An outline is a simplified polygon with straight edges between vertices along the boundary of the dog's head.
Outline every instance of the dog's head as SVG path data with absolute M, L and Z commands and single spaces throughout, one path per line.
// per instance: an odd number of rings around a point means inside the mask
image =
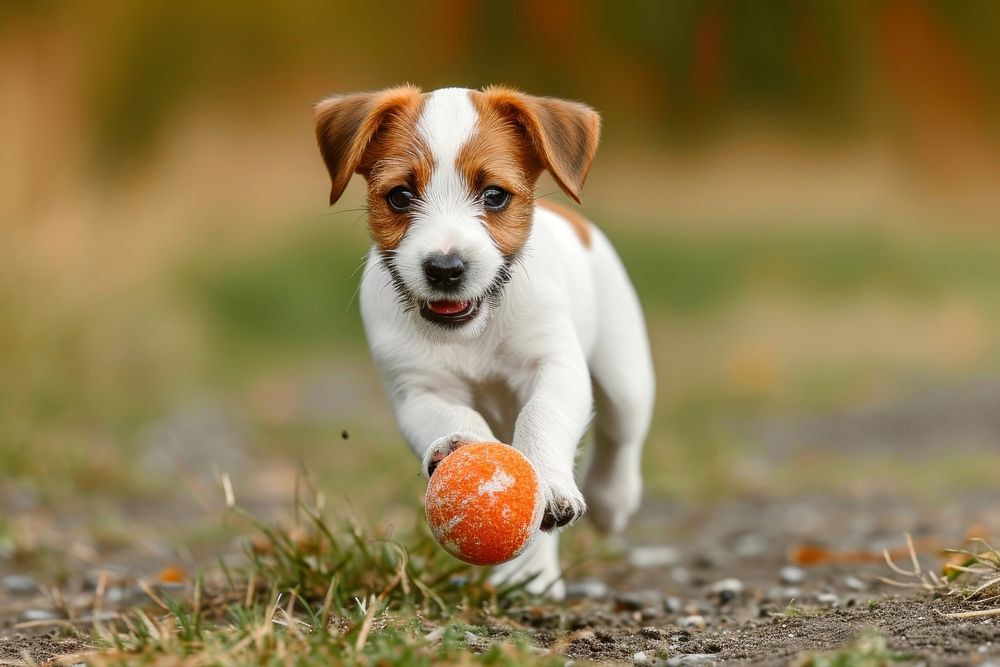
M 532 228 L 534 184 L 545 168 L 568 195 L 577 201 L 598 144 L 600 121 L 596 111 L 576 102 L 526 95 L 507 88 L 491 87 L 481 91 L 451 88 L 425 93 L 410 85 L 373 92 L 336 96 L 318 103 L 315 112 L 317 139 L 332 182 L 330 205 L 338 201 L 353 173 L 364 175 L 368 184 L 368 215 L 370 234 L 403 304 L 435 327 L 474 334 L 482 330 L 490 310 L 497 302 Z

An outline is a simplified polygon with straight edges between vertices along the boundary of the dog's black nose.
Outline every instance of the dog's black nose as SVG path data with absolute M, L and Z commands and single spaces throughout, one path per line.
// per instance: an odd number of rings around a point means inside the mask
M 426 259 L 423 264 L 424 271 L 429 284 L 436 289 L 447 290 L 458 288 L 465 270 L 465 263 L 457 254 L 451 253 L 446 254 L 436 253 Z

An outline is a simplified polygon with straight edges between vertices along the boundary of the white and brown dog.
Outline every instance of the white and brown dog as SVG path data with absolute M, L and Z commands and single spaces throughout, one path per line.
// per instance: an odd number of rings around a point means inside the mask
M 318 143 L 332 181 L 331 204 L 339 199 L 354 172 L 367 178 L 369 228 L 373 243 L 360 289 L 360 305 L 368 341 L 402 434 L 429 476 L 442 458 L 469 441 L 500 441 L 512 444 L 531 460 L 539 474 L 546 505 L 541 534 L 524 555 L 494 570 L 495 580 L 530 579 L 529 588 L 562 597 L 556 528 L 571 523 L 589 508 L 596 525 L 607 531 L 620 531 L 639 505 L 641 492 L 640 458 L 654 403 L 654 378 L 646 329 L 638 298 L 612 245 L 598 229 L 569 209 L 535 201 L 534 184 L 544 168 L 577 203 L 598 143 L 600 118 L 591 108 L 575 102 L 526 95 L 507 88 L 443 89 L 427 93 L 406 85 L 381 91 L 331 97 L 316 105 L 315 115 Z M 575 454 L 595 409 L 593 449 L 580 491 L 574 477 Z

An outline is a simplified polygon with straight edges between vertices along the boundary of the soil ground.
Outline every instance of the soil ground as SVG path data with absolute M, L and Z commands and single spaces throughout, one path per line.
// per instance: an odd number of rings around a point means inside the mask
M 1000 432 L 1000 384 L 982 379 L 867 408 L 812 415 L 758 417 L 724 425 L 756 445 L 750 452 L 732 452 L 751 464 L 791 472 L 825 470 L 835 481 L 814 492 L 720 492 L 717 498 L 675 500 L 651 494 L 625 536 L 601 543 L 587 526 L 574 527 L 565 537 L 564 561 L 570 597 L 564 602 L 517 606 L 476 620 L 488 634 L 469 640 L 470 647 L 524 632 L 535 646 L 579 663 L 796 665 L 815 653 L 843 647 L 868 629 L 885 637 L 884 660 L 898 657 L 905 663 L 933 665 L 1000 665 L 1000 615 L 955 619 L 943 614 L 996 608 L 996 599 L 974 602 L 957 595 L 920 588 L 918 580 L 892 572 L 881 556 L 886 548 L 901 567 L 911 568 L 904 536 L 911 534 L 923 571 L 939 573 L 944 562 L 943 549 L 964 546 L 973 535 L 994 540 L 1000 535 L 1000 486 L 963 485 L 955 479 L 954 462 L 971 461 L 998 471 Z M 239 551 L 231 532 L 185 543 L 172 539 L 172 530 L 210 523 L 213 511 L 193 492 L 168 502 L 131 505 L 131 524 L 102 537 L 91 506 L 59 514 L 20 487 L 0 488 L 0 507 L 13 521 L 29 553 L 0 535 L 0 665 L 29 665 L 57 659 L 72 663 L 92 647 L 85 631 L 134 605 L 149 604 L 147 593 L 134 585 L 138 577 L 162 581 L 162 569 L 181 558 L 186 567 L 212 564 Z M 232 446 L 227 466 L 241 471 L 241 498 L 254 512 L 287 510 L 288 497 L 272 482 L 280 471 Z M 917 460 L 930 477 L 947 465 L 948 484 L 913 494 L 894 480 L 869 475 L 863 485 L 844 478 L 844 470 L 863 470 L 868 463 L 911 465 Z M 186 441 L 233 443 L 214 420 L 194 419 Z M 187 583 L 161 583 L 159 595 L 191 586 Z M 95 610 L 95 588 L 104 587 L 103 606 Z M 884 583 L 887 576 L 910 586 Z M 415 506 L 402 508 L 412 518 Z
M 482 620 L 500 638 L 515 629 L 527 630 L 536 644 L 582 662 L 627 663 L 666 656 L 710 663 L 787 664 L 808 653 L 841 647 L 867 627 L 886 636 L 889 649 L 929 665 L 965 665 L 1000 659 L 1000 626 L 996 617 L 960 620 L 944 618 L 945 613 L 978 608 L 958 597 L 896 587 L 880 582 L 877 577 L 893 576 L 879 554 L 884 547 L 893 552 L 901 566 L 909 567 L 903 535 L 910 531 L 925 568 L 940 569 L 939 549 L 962 543 L 969 527 L 1000 534 L 1000 490 L 969 495 L 921 507 L 894 497 L 808 497 L 780 500 L 749 499 L 705 507 L 682 507 L 661 502 L 648 502 L 619 553 L 598 564 L 590 563 L 584 576 L 569 572 L 571 598 L 565 603 L 512 608 L 502 615 Z M 86 640 L 64 633 L 67 599 L 54 606 L 50 592 L 5 593 L 0 598 L 0 664 L 29 664 L 86 650 Z M 142 593 L 125 588 L 106 605 L 110 609 L 140 602 Z M 102 617 L 86 613 L 75 618 L 81 627 Z M 75 584 L 87 607 L 86 576 Z M 83 573 L 68 573 L 70 582 Z

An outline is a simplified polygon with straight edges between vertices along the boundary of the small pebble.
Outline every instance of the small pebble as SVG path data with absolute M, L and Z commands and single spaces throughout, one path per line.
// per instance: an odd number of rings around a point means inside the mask
M 683 609 L 684 605 L 680 598 L 671 595 L 664 600 L 664 609 L 670 613 L 680 613 Z
M 825 606 L 832 607 L 837 607 L 840 603 L 840 598 L 836 594 L 830 593 L 821 593 L 816 596 L 816 601 Z
M 640 619 L 644 621 L 652 620 L 660 617 L 663 613 L 659 607 L 655 606 L 647 606 L 640 610 Z
M 37 583 L 31 576 L 25 575 L 9 575 L 2 578 L 0 582 L 5 590 L 12 595 L 30 595 L 38 592 L 39 588 Z
M 715 663 L 719 658 L 713 654 L 684 654 L 668 659 L 665 664 L 669 667 L 676 667 L 690 665 L 703 665 Z
M 680 561 L 680 554 L 677 548 L 667 545 L 645 545 L 643 546 L 636 546 L 630 549 L 627 557 L 630 564 L 636 567 L 644 568 L 663 567 L 674 565 Z
M 690 615 L 680 619 L 679 624 L 683 627 L 692 627 L 701 629 L 705 627 L 705 618 L 701 615 Z
M 633 592 L 625 592 L 615 597 L 614 602 L 618 610 L 631 611 L 640 611 L 648 607 L 656 607 L 661 606 L 663 602 L 660 594 L 655 591 L 635 591 Z
M 744 585 L 741 580 L 734 578 L 727 578 L 718 581 L 712 584 L 708 590 L 712 593 L 720 593 L 726 591 L 731 592 L 736 594 L 741 593 L 744 589 Z
M 866 589 L 867 585 L 864 581 L 853 575 L 849 575 L 844 578 L 844 585 L 848 588 L 855 591 L 862 591 Z
M 744 588 L 743 582 L 735 578 L 728 578 L 716 582 L 709 587 L 710 594 L 718 597 L 719 603 L 725 604 L 733 600 L 743 592 Z
M 786 566 L 781 569 L 779 576 L 781 583 L 788 585 L 798 585 L 804 582 L 805 578 L 805 571 L 801 568 L 793 566 Z
M 690 572 L 686 567 L 678 566 L 671 569 L 670 575 L 673 581 L 679 585 L 684 586 L 688 584 L 691 580 L 691 576 Z
M 569 598 L 597 599 L 607 597 L 609 590 L 607 584 L 599 580 L 580 580 L 568 584 L 566 588 L 566 596 Z
M 646 638 L 653 639 L 663 639 L 663 632 L 659 629 L 655 627 L 650 626 L 646 626 L 640 629 L 640 635 Z
M 765 552 L 767 548 L 767 542 L 764 537 L 756 533 L 749 533 L 740 537 L 737 541 L 733 549 L 736 555 L 743 557 L 750 557 L 759 555 Z

